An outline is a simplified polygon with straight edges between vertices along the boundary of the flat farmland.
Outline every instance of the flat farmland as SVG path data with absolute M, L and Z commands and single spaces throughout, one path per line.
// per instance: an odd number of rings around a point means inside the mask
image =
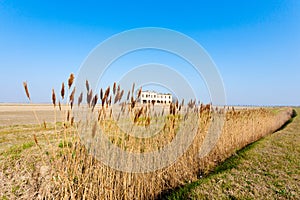
M 55 120 L 55 113 L 52 104 L 2 104 L 4 103 L 0 104 L 0 126 L 18 125 L 22 125 L 35 124 L 46 122 L 54 122 Z M 56 121 L 61 121 L 63 116 L 58 114 L 56 115 L 57 119 Z M 61 108 L 65 109 L 65 105 Z

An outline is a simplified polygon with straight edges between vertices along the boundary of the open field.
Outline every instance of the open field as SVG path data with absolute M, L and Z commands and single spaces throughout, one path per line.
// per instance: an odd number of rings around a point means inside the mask
M 32 112 L 33 118 L 22 119 L 19 126 L 17 119 L 11 112 L 21 118 L 26 118 L 34 107 L 37 113 L 52 121 L 54 117 L 54 112 L 48 116 L 54 106 L 26 106 L 19 110 L 14 106 L 2 107 L 2 115 L 9 113 L 6 119 L 10 116 L 13 123 L 2 124 L 0 131 L 0 141 L 1 145 L 0 152 L 0 185 L 2 189 L 0 195 L 3 199 L 8 198 L 39 198 L 43 197 L 62 198 L 78 198 L 131 199 L 147 199 L 162 198 L 165 192 L 191 181 L 195 181 L 199 177 L 208 173 L 221 162 L 244 146 L 280 128 L 291 115 L 291 109 L 284 108 L 268 109 L 229 109 L 226 113 L 226 119 L 223 132 L 216 146 L 208 156 L 199 159 L 198 152 L 208 128 L 211 118 L 219 112 L 225 112 L 221 109 L 213 112 L 204 108 L 200 110 L 198 131 L 193 142 L 185 154 L 179 158 L 174 164 L 166 168 L 147 173 L 132 173 L 116 171 L 104 165 L 87 154 L 86 148 L 80 144 L 80 139 L 76 136 L 78 127 L 69 125 L 67 120 L 63 120 L 66 125 L 49 123 L 43 124 L 29 123 L 35 118 Z M 149 139 L 136 139 L 123 135 L 114 124 L 105 118 L 98 118 L 97 129 L 103 129 L 113 144 L 129 151 L 138 152 L 150 151 L 158 149 L 170 142 L 176 134 L 177 124 L 181 114 L 177 110 L 178 114 L 158 117 L 165 120 L 166 125 L 161 133 L 162 136 L 156 136 Z M 137 121 L 137 126 L 146 126 L 147 119 L 142 116 Z M 57 111 L 57 116 L 65 116 L 67 108 L 62 111 Z M 110 112 L 102 112 L 103 115 Z
M 0 126 L 18 125 L 22 125 L 35 124 L 43 123 L 43 121 L 50 122 L 54 122 L 55 120 L 55 116 L 53 106 L 52 104 L 8 104 L 0 103 Z M 62 121 L 62 117 L 61 115 L 57 115 L 57 121 Z M 65 105 L 62 109 L 66 109 Z M 35 111 L 36 115 L 35 117 L 34 113 Z

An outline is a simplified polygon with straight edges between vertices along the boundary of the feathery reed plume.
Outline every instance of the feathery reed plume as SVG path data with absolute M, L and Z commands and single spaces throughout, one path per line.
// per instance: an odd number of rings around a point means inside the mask
M 83 98 L 83 93 L 81 92 L 79 97 L 78 98 L 78 108 L 82 102 Z
M 128 91 L 127 98 L 127 102 L 129 100 L 130 96 L 130 91 Z
M 98 98 L 97 94 L 96 94 L 93 99 L 92 102 L 92 111 L 94 111 L 94 109 L 97 103 L 98 99 Z
M 76 88 L 74 87 L 69 98 L 70 102 L 74 101 L 75 93 Z
M 61 104 L 59 100 L 59 109 L 61 112 Z
M 108 99 L 107 103 L 110 107 L 112 100 L 112 96 L 110 96 L 109 101 Z
M 64 83 L 63 81 L 61 88 L 61 96 L 63 100 L 64 98 L 65 92 L 65 88 Z
M 27 98 L 30 100 L 31 100 L 30 97 L 29 90 L 28 89 L 27 82 L 23 82 L 23 84 Z
M 172 101 L 169 106 L 169 114 L 172 115 L 173 107 Z
M 56 104 L 56 97 L 54 89 L 52 89 L 52 102 L 55 108 Z
M 116 90 L 116 82 L 114 82 L 113 87 L 113 93 L 115 96 Z
M 89 93 L 87 93 L 87 102 L 90 107 L 91 103 L 93 93 L 91 89 Z
M 70 104 L 71 110 L 73 107 L 74 101 L 71 101 Z
M 142 88 L 141 86 L 138 92 L 137 98 L 140 98 L 142 90 Z
M 88 93 L 90 89 L 88 80 L 86 80 L 86 89 Z
M 70 97 L 70 101 L 71 109 L 72 109 L 74 103 L 75 91 L 76 88 L 74 87 L 71 93 Z
M 35 134 L 33 134 L 34 138 L 34 140 L 37 146 L 41 149 L 41 147 L 38 142 L 37 138 Z
M 135 106 L 135 101 L 132 95 L 131 98 L 131 108 L 132 110 Z
M 102 110 L 100 109 L 98 112 L 98 122 L 100 122 Z
M 107 97 L 105 95 L 101 100 L 102 107 L 104 107 L 105 102 Z
M 105 92 L 104 97 L 105 95 L 107 99 L 109 96 L 110 91 L 110 87 L 109 85 Z
M 132 92 L 131 90 L 132 95 L 134 95 L 135 83 L 133 83 L 132 88 Z
M 118 99 L 120 102 L 122 98 L 124 93 L 124 90 L 122 90 L 119 96 L 119 99 Z
M 70 111 L 68 109 L 67 116 L 67 121 L 69 121 L 70 117 Z
M 179 107 L 179 103 L 177 99 L 175 104 L 176 108 L 178 108 Z
M 115 96 L 114 100 L 114 104 L 116 104 L 119 99 L 120 94 L 118 92 Z
M 117 89 L 117 93 L 120 93 L 121 87 L 120 89 L 120 85 L 118 85 Z
M 71 122 L 70 123 L 72 127 L 74 124 L 74 116 L 71 117 Z
M 68 81 L 68 85 L 69 89 L 70 89 L 73 83 L 74 79 L 74 75 L 75 74 L 71 73 L 69 78 Z
M 100 92 L 100 98 L 102 101 L 103 97 L 103 91 L 101 87 Z
M 173 105 L 173 109 L 172 112 L 174 116 L 176 113 L 176 107 L 177 106 Z
M 139 118 L 141 115 L 143 111 L 143 107 L 141 107 L 136 113 L 134 119 L 134 123 L 137 123 Z

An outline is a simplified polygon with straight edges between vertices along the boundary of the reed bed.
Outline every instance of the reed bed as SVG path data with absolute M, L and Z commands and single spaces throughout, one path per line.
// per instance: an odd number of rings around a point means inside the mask
M 66 117 L 62 127 L 55 128 L 55 138 L 46 138 L 47 144 L 42 147 L 35 136 L 34 142 L 39 146 L 43 162 L 43 167 L 47 169 L 36 188 L 35 198 L 72 199 L 160 199 L 164 193 L 188 182 L 194 181 L 211 170 L 222 161 L 232 155 L 239 149 L 277 130 L 292 117 L 293 110 L 289 108 L 282 109 L 275 113 L 270 109 L 238 109 L 226 107 L 218 108 L 211 105 L 196 104 L 195 100 L 186 103 L 178 101 L 167 106 L 160 106 L 153 103 L 142 105 L 138 103 L 141 94 L 142 88 L 135 89 L 134 83 L 131 91 L 125 91 L 118 85 L 114 83 L 111 88 L 102 89 L 97 93 L 91 90 L 88 81 L 86 81 L 86 91 L 77 95 L 79 99 L 75 99 L 76 90 L 73 84 L 75 77 L 71 74 L 68 80 L 68 110 L 61 111 L 61 103 L 65 98 L 65 86 L 63 82 L 59 98 L 52 90 L 52 100 L 55 112 Z M 107 153 L 98 148 L 104 136 L 111 144 L 128 153 L 148 153 L 159 151 L 169 144 L 183 131 L 182 141 L 191 134 L 192 127 L 196 128 L 196 133 L 191 143 L 181 156 L 169 165 L 159 169 L 140 172 L 116 169 L 103 162 L 98 157 Z M 199 152 L 212 122 L 218 116 L 224 116 L 224 125 L 220 137 L 210 153 L 203 157 L 199 157 Z M 140 164 L 127 159 L 127 169 L 136 169 L 136 165 Z M 120 159 L 126 159 L 110 153 L 110 161 L 116 162 Z M 29 98 L 28 86 L 24 84 L 26 94 Z M 165 162 L 162 160 L 155 160 L 152 162 Z M 151 163 L 144 163 L 144 165 L 151 165 Z

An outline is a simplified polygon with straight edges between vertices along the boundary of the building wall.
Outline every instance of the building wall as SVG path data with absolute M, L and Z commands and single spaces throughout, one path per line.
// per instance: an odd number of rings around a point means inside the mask
M 141 93 L 140 102 L 141 104 L 150 103 L 153 101 L 158 104 L 170 104 L 172 101 L 172 95 L 170 94 L 165 94 L 159 93 L 152 91 L 142 91 Z

